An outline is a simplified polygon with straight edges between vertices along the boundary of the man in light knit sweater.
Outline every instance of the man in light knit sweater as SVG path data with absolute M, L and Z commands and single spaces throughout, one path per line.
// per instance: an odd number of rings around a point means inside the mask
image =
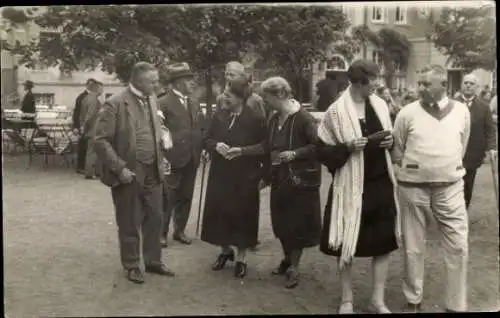
M 431 66 L 422 71 L 419 80 L 419 89 L 420 99 L 404 107 L 395 120 L 393 158 L 396 165 L 396 176 L 398 181 L 403 249 L 405 257 L 405 274 L 403 289 L 410 311 L 419 312 L 423 294 L 424 264 L 427 226 L 429 217 L 435 218 L 441 235 L 447 274 L 445 301 L 445 310 L 451 312 L 467 311 L 467 298 L 468 226 L 468 218 L 465 205 L 463 177 L 465 173 L 462 161 L 468 142 L 470 130 L 470 113 L 466 105 L 446 97 L 446 71 L 440 66 Z

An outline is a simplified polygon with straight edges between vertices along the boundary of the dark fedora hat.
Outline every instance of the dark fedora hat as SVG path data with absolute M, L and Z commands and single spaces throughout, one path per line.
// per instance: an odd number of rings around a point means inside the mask
M 30 88 L 33 88 L 34 87 L 34 83 L 30 80 L 26 80 L 23 84 L 23 86 Z
M 168 82 L 172 82 L 178 79 L 188 77 L 194 77 L 194 73 L 191 70 L 188 64 L 188 63 L 183 62 L 181 63 L 177 63 L 169 65 L 166 67 L 167 77 Z

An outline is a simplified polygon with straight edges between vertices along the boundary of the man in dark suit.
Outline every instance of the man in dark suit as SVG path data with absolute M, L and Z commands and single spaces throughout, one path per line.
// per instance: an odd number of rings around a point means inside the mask
M 486 102 L 482 100 L 476 95 L 479 87 L 478 78 L 472 74 L 467 74 L 463 79 L 461 96 L 459 100 L 468 106 L 471 113 L 471 123 L 470 136 L 463 162 L 467 173 L 464 177 L 464 192 L 467 208 L 469 207 L 472 196 L 475 177 L 477 170 L 482 164 L 487 153 L 495 149 L 496 143 L 496 138 L 495 127 L 493 123 L 491 111 L 489 106 Z
M 162 221 L 162 186 L 164 175 L 162 148 L 162 127 L 157 115 L 157 100 L 154 92 L 158 84 L 158 72 L 154 66 L 145 62 L 139 62 L 133 67 L 128 87 L 107 100 L 99 112 L 96 130 L 95 149 L 101 168 L 101 181 L 111 189 L 118 228 L 121 262 L 127 273 L 127 278 L 134 283 L 144 283 L 144 276 L 139 268 L 140 256 L 140 234 L 142 230 L 142 244 L 143 258 L 146 272 L 167 276 L 175 276 L 162 262 L 160 240 Z
M 202 138 L 204 121 L 199 103 L 188 97 L 194 92 L 194 76 L 187 63 L 177 63 L 167 67 L 168 80 L 170 87 L 167 93 L 160 98 L 159 102 L 164 118 L 164 126 L 170 130 L 174 146 L 164 153 L 171 166 L 171 172 L 166 176 L 164 198 L 164 222 L 163 233 L 161 242 L 163 247 L 167 247 L 167 237 L 169 229 L 170 219 L 173 218 L 173 239 L 187 245 L 191 244 L 191 240 L 185 235 L 185 230 L 189 217 L 197 170 L 200 162 L 202 147 Z
M 337 94 L 337 90 L 335 80 L 336 80 L 334 72 L 330 71 L 325 71 L 325 78 L 319 81 L 316 85 L 316 93 L 318 96 L 316 107 L 317 110 L 322 112 L 326 110 L 335 100 Z
M 81 125 L 80 131 L 81 135 L 80 139 L 84 139 L 87 145 L 85 161 L 85 179 L 94 179 L 96 172 L 96 157 L 94 148 L 95 128 L 96 130 L 97 115 L 102 105 L 99 99 L 103 92 L 103 86 L 102 82 L 96 80 L 88 86 L 88 92 L 85 97 L 81 102 L 80 118 L 79 121 Z
M 24 88 L 26 92 L 25 96 L 23 97 L 21 110 L 24 114 L 28 114 L 33 115 L 36 113 L 36 108 L 34 94 L 33 96 L 32 90 L 34 86 L 33 82 L 29 80 L 27 80 L 24 84 Z M 33 117 L 29 116 L 30 117 L 26 116 L 27 117 L 23 117 L 23 119 L 33 119 Z
M 80 121 L 81 113 L 81 105 L 84 98 L 88 95 L 90 86 L 94 85 L 95 81 L 94 79 L 88 79 L 86 83 L 86 89 L 81 93 L 77 97 L 75 101 L 75 106 L 73 112 L 72 118 L 73 128 L 73 133 L 80 135 L 77 148 L 77 165 L 76 167 L 77 173 L 84 173 L 85 169 L 85 161 L 87 150 L 87 140 L 84 138 L 82 138 L 80 129 L 81 127 Z

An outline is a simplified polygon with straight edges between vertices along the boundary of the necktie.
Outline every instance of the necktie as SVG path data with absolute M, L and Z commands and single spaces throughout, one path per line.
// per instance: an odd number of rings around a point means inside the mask
M 466 101 L 467 108 L 468 106 L 470 108 L 472 103 L 472 99 L 469 99 L 467 100 Z
M 186 96 L 182 96 L 181 99 L 184 106 L 185 107 L 187 108 L 188 104 L 188 97 Z

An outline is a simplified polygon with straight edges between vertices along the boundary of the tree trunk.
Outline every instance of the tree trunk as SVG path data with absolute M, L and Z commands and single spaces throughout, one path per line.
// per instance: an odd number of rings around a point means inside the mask
M 206 97 L 206 114 L 207 118 L 211 118 L 213 113 L 212 106 L 213 102 L 214 104 L 213 89 L 213 84 L 212 71 L 211 66 L 208 66 L 208 68 L 205 74 Z

